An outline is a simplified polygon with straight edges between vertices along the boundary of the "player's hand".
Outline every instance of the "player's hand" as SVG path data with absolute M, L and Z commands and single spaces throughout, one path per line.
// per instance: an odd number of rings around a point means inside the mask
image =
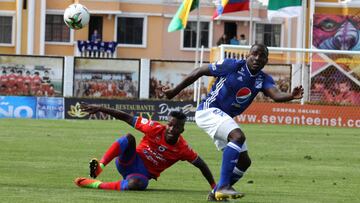
M 80 108 L 81 110 L 89 113 L 90 114 L 94 114 L 100 111 L 101 107 L 102 106 L 92 104 L 88 104 L 84 102 L 81 102 L 80 104 Z
M 295 87 L 292 92 L 291 94 L 292 94 L 293 99 L 301 99 L 303 97 L 304 91 L 303 87 L 301 86 L 302 85 Z
M 174 89 L 172 89 L 169 87 L 166 86 L 162 88 L 162 91 L 165 95 L 167 99 L 171 99 L 176 96 L 176 93 L 174 93 Z

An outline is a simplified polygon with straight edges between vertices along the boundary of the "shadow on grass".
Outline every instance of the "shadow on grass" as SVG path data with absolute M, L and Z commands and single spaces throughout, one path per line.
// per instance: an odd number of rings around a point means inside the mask
M 207 194 L 210 190 L 209 191 L 203 190 L 192 190 L 188 189 L 190 190 L 184 189 L 164 189 L 160 188 L 158 189 L 154 188 L 156 189 L 147 189 L 143 191 L 146 192 L 168 192 L 172 194 L 176 193 L 180 193 L 185 194 L 183 193 L 188 193 L 193 195 L 194 194 Z

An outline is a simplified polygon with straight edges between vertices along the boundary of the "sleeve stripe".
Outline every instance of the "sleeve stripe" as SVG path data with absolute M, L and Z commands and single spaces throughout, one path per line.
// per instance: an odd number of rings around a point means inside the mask
M 138 118 L 139 117 L 135 116 L 133 118 L 132 125 L 135 129 L 136 125 L 135 127 L 136 123 L 136 122 Z

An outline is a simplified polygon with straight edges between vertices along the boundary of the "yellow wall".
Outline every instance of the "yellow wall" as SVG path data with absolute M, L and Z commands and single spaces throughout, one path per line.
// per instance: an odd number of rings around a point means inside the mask
M 0 2 L 0 10 L 11 10 L 16 11 L 16 2 Z
M 47 0 L 46 5 L 47 9 L 54 9 L 61 10 L 61 9 L 63 10 L 67 8 L 70 4 L 74 3 L 74 1 L 72 0 Z
M 315 9 L 315 14 L 326 14 L 343 15 L 358 15 L 359 11 L 359 9 L 357 8 L 341 8 L 323 7 L 318 7 L 316 8 Z
M 22 26 L 21 43 L 21 54 L 27 54 L 27 30 L 28 29 L 27 22 L 27 18 L 28 14 L 27 10 L 22 10 Z
M 45 47 L 45 51 L 46 55 L 52 55 L 69 56 L 73 56 L 74 54 L 74 46 L 64 45 L 53 45 L 47 44 Z
M 15 47 L 12 47 L 0 46 L 0 54 L 15 54 L 16 52 L 16 51 Z
M 40 54 L 40 30 L 41 18 L 37 18 L 36 16 L 41 16 L 41 4 L 40 0 L 36 0 L 35 5 L 35 16 L 34 33 L 34 44 L 33 53 L 36 55 Z
M 84 1 L 80 0 L 79 3 L 80 3 L 87 7 L 90 11 L 95 10 L 99 11 L 100 10 L 104 10 L 117 11 L 121 10 L 120 7 L 120 2 L 113 1 L 112 3 L 111 1 L 105 2 L 87 1 Z
M 144 5 L 139 6 L 139 4 L 138 4 L 125 3 L 121 4 L 121 11 L 132 12 L 142 12 L 151 13 L 162 13 L 163 11 L 163 6 L 159 5 L 144 4 Z

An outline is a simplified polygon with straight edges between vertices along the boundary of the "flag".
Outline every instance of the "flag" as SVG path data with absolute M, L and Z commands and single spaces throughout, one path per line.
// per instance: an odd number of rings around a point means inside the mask
M 199 0 L 184 0 L 177 11 L 175 15 L 172 19 L 168 27 L 168 32 L 172 32 L 178 30 L 184 29 L 186 26 L 190 11 L 191 11 L 199 7 Z
M 302 5 L 302 0 L 269 0 L 268 5 L 268 12 L 267 10 L 268 15 L 268 19 L 270 20 L 275 17 L 293 17 L 300 16 L 301 12 L 302 12 L 302 8 L 301 3 Z
M 216 3 L 216 7 L 217 7 L 214 13 L 212 18 L 214 19 L 220 16 L 224 13 L 227 13 L 239 11 L 249 10 L 249 0 L 217 0 Z

